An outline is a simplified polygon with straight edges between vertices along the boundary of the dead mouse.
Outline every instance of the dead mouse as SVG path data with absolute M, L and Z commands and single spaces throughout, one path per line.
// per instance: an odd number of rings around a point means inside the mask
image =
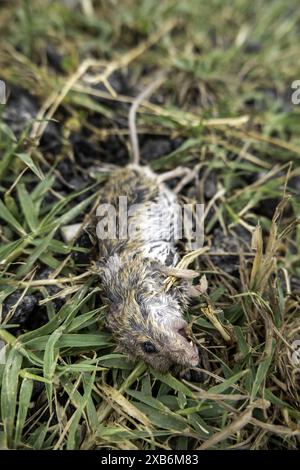
M 179 254 L 177 249 L 172 218 L 178 204 L 177 195 L 166 186 L 161 175 L 155 174 L 149 167 L 140 165 L 135 120 L 136 111 L 140 103 L 150 94 L 158 83 L 152 83 L 142 94 L 135 99 L 129 114 L 129 125 L 134 158 L 134 163 L 112 172 L 101 193 L 101 203 L 97 209 L 98 264 L 104 300 L 108 307 L 106 319 L 107 326 L 112 333 L 118 345 L 117 349 L 127 354 L 130 358 L 143 360 L 159 371 L 165 372 L 176 366 L 187 368 L 197 366 L 199 359 L 198 348 L 190 337 L 189 327 L 182 314 L 188 305 L 190 293 L 188 277 L 193 277 L 194 270 L 176 270 Z M 174 275 L 179 279 L 169 290 L 165 290 L 165 281 L 168 275 Z M 114 224 L 108 237 L 104 229 L 111 223 L 106 219 L 110 210 Z M 125 221 L 127 225 L 125 237 L 116 232 Z M 120 214 L 120 197 L 126 206 L 126 216 Z M 129 236 L 128 226 L 131 230 Z

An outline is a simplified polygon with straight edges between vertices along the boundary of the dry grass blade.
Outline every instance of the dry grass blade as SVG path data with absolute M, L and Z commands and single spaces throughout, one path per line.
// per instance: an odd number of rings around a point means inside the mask
M 175 268 L 179 272 L 188 268 L 189 265 L 193 263 L 193 261 L 206 252 L 209 251 L 209 247 L 202 247 L 198 249 L 186 254 L 182 258 L 178 263 Z M 172 286 L 175 283 L 178 276 L 174 275 L 176 276 L 169 276 L 165 281 L 164 286 L 164 290 L 167 292 Z
M 223 326 L 217 317 L 216 314 L 217 313 L 211 304 L 210 303 L 205 307 L 200 307 L 201 311 L 205 316 L 211 323 L 220 334 L 224 340 L 228 343 L 232 342 L 232 335 L 224 325 Z
M 226 427 L 221 431 L 215 434 L 206 440 L 197 450 L 205 450 L 210 449 L 214 447 L 219 443 L 229 438 L 236 433 L 242 429 L 250 423 L 252 419 L 252 415 L 255 408 L 266 408 L 269 404 L 265 401 L 258 400 L 260 401 L 255 402 L 248 406 L 246 410 L 240 414 L 238 418 L 232 421 L 232 423 Z
M 150 430 L 152 427 L 151 421 L 147 417 L 145 414 L 140 411 L 129 401 L 125 398 L 123 394 L 111 387 L 107 385 L 98 385 L 99 390 L 108 400 L 111 406 L 113 407 L 115 403 L 120 407 L 125 414 L 133 418 L 145 426 L 146 430 Z

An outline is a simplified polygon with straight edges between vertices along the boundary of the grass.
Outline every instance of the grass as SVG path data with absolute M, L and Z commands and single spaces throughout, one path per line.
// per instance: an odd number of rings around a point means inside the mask
M 10 323 L 18 305 L 2 316 L 0 336 L 6 345 L 6 362 L 0 366 L 1 409 L 0 414 L 0 446 L 12 449 L 87 449 L 104 448 L 129 449 L 295 449 L 300 446 L 299 369 L 291 360 L 294 340 L 299 339 L 300 260 L 299 197 L 300 166 L 299 107 L 291 103 L 291 83 L 299 77 L 300 13 L 297 2 L 247 0 L 202 2 L 196 1 L 78 1 L 74 10 L 57 1 L 2 1 L 0 15 L 2 41 L 0 57 L 1 78 L 11 87 L 21 87 L 36 98 L 39 111 L 16 136 L 5 120 L 5 106 L 1 106 L 0 175 L 0 260 L 0 301 L 3 306 L 13 292 L 20 293 L 19 306 L 26 295 L 38 295 L 37 321 L 42 313 L 48 317 L 35 328 L 20 328 Z M 122 164 L 120 149 L 128 156 L 127 107 L 140 88 L 163 69 L 168 77 L 153 101 L 142 104 L 137 122 L 142 142 L 148 135 L 178 144 L 149 162 L 156 171 L 170 170 L 179 165 L 198 166 L 200 173 L 199 183 L 182 192 L 182 197 L 206 203 L 205 246 L 210 247 L 192 265 L 208 278 L 208 292 L 187 313 L 201 351 L 202 381 L 160 374 L 140 363 L 132 364 L 114 350 L 113 338 L 104 329 L 105 307 L 101 305 L 99 279 L 90 266 L 85 266 L 73 256 L 88 250 L 62 241 L 60 227 L 87 217 L 97 199 L 105 174 L 74 155 L 73 136 L 80 134 L 91 146 L 85 155 L 97 148 L 100 155 L 94 165 Z M 46 150 L 42 139 L 49 119 L 59 123 L 59 147 L 56 151 Z M 80 187 L 73 187 L 61 168 L 65 161 L 83 178 Z M 132 88 L 119 93 L 114 82 L 122 73 Z M 50 64 L 48 45 L 58 52 L 59 70 Z M 47 279 L 39 279 L 38 271 L 47 266 L 51 271 Z M 223 237 L 214 245 L 217 228 Z M 214 182 L 213 189 L 208 197 L 206 188 Z M 236 270 L 229 269 L 234 261 L 239 265 Z

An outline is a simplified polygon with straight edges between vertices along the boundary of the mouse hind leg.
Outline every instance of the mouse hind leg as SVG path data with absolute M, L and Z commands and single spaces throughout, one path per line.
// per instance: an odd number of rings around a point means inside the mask
M 182 190 L 182 188 L 188 184 L 195 179 L 196 181 L 198 177 L 198 166 L 197 166 L 193 169 L 192 169 L 185 167 L 181 167 L 182 166 L 175 168 L 175 169 L 162 174 L 158 176 L 158 182 L 161 183 L 177 178 L 181 178 L 180 180 L 174 189 L 173 192 L 177 194 Z

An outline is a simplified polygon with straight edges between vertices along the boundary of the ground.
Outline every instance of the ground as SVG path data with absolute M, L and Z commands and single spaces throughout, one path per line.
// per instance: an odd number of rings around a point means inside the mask
M 1 448 L 42 449 L 214 449 L 296 449 L 299 445 L 299 356 L 296 349 L 300 335 L 299 306 L 300 297 L 299 218 L 300 200 L 300 105 L 293 100 L 293 82 L 300 79 L 299 51 L 300 37 L 300 12 L 297 0 L 250 1 L 144 0 L 70 1 L 14 0 L 0 2 L 1 40 L 0 77 L 7 84 L 8 102 L 1 106 L 0 177 L 1 338 L 7 349 L 1 354 L 0 377 L 1 396 L 0 441 Z M 167 75 L 162 85 L 138 111 L 138 128 L 142 161 L 159 173 L 183 166 L 197 169 L 198 178 L 180 191 L 181 199 L 205 204 L 205 252 L 190 265 L 207 278 L 208 292 L 192 304 L 187 314 L 201 354 L 201 365 L 182 376 L 160 374 L 140 363 L 132 363 L 115 351 L 114 341 L 104 327 L 105 307 L 101 304 L 99 276 L 91 269 L 88 239 L 66 244 L 61 237 L 61 227 L 89 217 L 109 168 L 126 164 L 131 159 L 127 120 L 131 100 L 163 70 Z

